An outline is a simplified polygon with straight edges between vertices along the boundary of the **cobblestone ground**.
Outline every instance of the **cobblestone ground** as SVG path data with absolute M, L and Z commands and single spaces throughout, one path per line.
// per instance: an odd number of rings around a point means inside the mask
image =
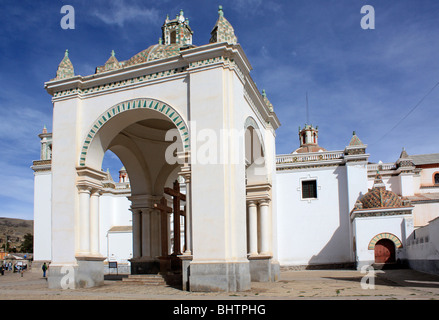
M 407 269 L 397 270 L 375 271 L 375 275 L 366 281 L 365 274 L 355 270 L 331 270 L 285 271 L 281 273 L 280 281 L 273 283 L 263 283 L 253 282 L 251 290 L 245 292 L 231 293 L 196 293 L 183 291 L 169 286 L 151 286 L 106 280 L 103 286 L 93 288 L 70 290 L 49 289 L 45 278 L 38 272 L 27 271 L 22 276 L 16 273 L 6 272 L 4 276 L 0 276 L 0 299 L 5 300 L 11 299 L 16 300 L 24 299 L 35 300 L 83 300 L 87 299 L 100 300 L 199 300 L 246 300 L 286 300 L 290 299 L 307 300 L 311 299 L 328 300 L 396 300 L 439 300 L 439 276 L 430 275 Z M 369 289 L 364 288 L 365 284 Z

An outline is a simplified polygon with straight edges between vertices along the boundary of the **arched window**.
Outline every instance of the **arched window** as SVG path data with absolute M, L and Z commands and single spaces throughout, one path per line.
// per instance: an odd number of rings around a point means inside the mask
M 171 44 L 175 44 L 176 42 L 176 32 L 175 30 L 171 32 L 170 37 L 170 42 Z
M 434 176 L 434 184 L 439 184 L 439 173 L 435 173 Z

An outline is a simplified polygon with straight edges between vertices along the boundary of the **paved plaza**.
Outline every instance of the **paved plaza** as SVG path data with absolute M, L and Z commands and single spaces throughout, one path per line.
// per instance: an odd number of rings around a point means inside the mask
M 353 270 L 321 270 L 283 271 L 279 281 L 274 283 L 264 283 L 252 282 L 252 289 L 246 292 L 230 293 L 196 293 L 184 291 L 168 286 L 149 286 L 111 280 L 106 280 L 104 286 L 84 289 L 69 290 L 49 289 L 46 280 L 40 272 L 30 271 L 24 272 L 23 276 L 9 271 L 0 277 L 0 300 L 86 300 L 90 299 L 97 300 L 236 300 L 308 300 L 312 299 L 325 300 L 439 300 L 439 276 L 431 275 L 407 269 L 399 270 L 376 270 L 372 278 L 369 273 Z M 366 280 L 364 276 L 370 276 Z

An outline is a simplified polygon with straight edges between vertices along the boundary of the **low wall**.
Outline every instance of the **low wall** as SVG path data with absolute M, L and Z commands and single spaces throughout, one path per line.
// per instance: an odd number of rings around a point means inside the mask
M 409 267 L 415 270 L 439 275 L 439 217 L 430 221 L 428 225 L 417 229 L 408 237 L 407 242 L 406 249 Z

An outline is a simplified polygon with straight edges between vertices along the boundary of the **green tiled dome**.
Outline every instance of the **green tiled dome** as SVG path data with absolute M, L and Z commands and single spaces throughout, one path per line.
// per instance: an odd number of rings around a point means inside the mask
M 178 55 L 180 54 L 180 48 L 183 46 L 179 44 L 171 44 L 167 45 L 161 44 L 155 44 L 140 52 L 125 62 L 125 66 L 133 65 L 154 60 L 166 58 Z

